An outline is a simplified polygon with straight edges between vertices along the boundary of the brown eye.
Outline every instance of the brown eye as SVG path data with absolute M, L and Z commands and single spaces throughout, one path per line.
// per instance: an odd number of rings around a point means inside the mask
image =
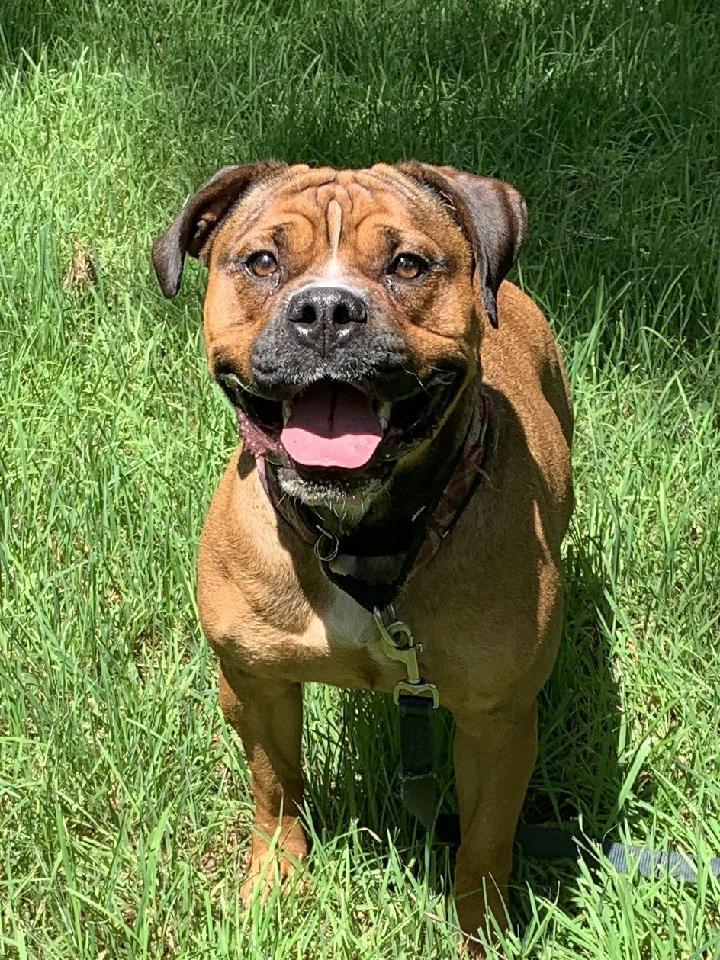
M 274 274 L 278 269 L 278 262 L 274 255 L 268 251 L 259 251 L 250 255 L 246 260 L 247 269 L 255 276 L 261 278 L 266 278 Z
M 389 272 L 405 280 L 410 280 L 415 279 L 427 271 L 429 265 L 426 260 L 417 255 L 409 253 L 400 253 L 394 260 L 390 266 Z

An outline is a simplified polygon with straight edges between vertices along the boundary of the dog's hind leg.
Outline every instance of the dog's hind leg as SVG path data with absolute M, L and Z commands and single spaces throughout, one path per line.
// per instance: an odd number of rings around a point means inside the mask
M 225 719 L 237 730 L 242 740 L 251 774 L 251 785 L 255 808 L 253 830 L 245 880 L 240 893 L 246 902 L 257 889 L 265 895 L 277 879 L 281 880 L 292 875 L 298 862 L 307 855 L 307 838 L 298 817 L 303 798 L 302 751 L 302 686 L 298 683 L 259 679 L 221 665 L 219 687 L 220 704 Z
M 501 928 L 508 926 L 508 898 L 507 885 L 512 864 L 513 843 L 517 823 L 537 753 L 536 707 L 534 703 L 531 709 L 519 717 L 500 714 L 463 714 L 456 717 L 454 756 L 461 826 L 461 842 L 457 858 L 455 877 L 455 893 L 459 920 L 464 931 L 472 936 L 479 929 L 492 937 L 490 913 Z

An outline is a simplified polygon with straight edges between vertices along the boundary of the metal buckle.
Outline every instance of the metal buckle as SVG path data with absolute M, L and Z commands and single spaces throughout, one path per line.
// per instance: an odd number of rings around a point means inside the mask
M 418 655 L 423 649 L 421 644 L 416 643 L 409 624 L 397 618 L 393 606 L 389 605 L 386 609 L 391 621 L 386 623 L 382 612 L 376 607 L 373 614 L 380 635 L 382 650 L 388 658 L 404 665 L 407 673 L 407 679 L 399 681 L 393 689 L 393 697 L 397 704 L 401 695 L 425 697 L 432 699 L 434 708 L 439 707 L 439 693 L 436 686 L 423 680 L 419 673 Z

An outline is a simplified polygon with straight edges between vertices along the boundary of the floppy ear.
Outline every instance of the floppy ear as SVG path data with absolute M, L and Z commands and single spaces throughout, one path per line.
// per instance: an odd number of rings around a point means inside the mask
M 412 161 L 398 164 L 398 169 L 438 194 L 441 201 L 454 215 L 467 234 L 473 253 L 473 281 L 484 302 L 488 317 L 493 327 L 497 327 L 497 292 L 501 282 L 516 260 L 524 239 L 527 220 L 526 204 L 519 192 L 509 184 L 502 181 L 463 172 L 447 166 L 435 166 Z
M 208 254 L 211 242 L 223 219 L 242 195 L 253 185 L 285 168 L 286 164 L 273 161 L 263 163 L 225 167 L 220 170 L 195 193 L 166 232 L 154 240 L 152 248 L 152 261 L 164 295 L 170 298 L 175 297 L 179 290 L 186 253 L 205 260 Z

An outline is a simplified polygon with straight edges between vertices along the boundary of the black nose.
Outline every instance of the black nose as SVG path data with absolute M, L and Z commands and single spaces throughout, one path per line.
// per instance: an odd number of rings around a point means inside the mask
M 325 357 L 334 347 L 343 345 L 358 334 L 367 320 L 367 305 L 362 298 L 346 288 L 340 287 L 311 287 L 297 293 L 290 299 L 287 310 L 287 319 L 298 341 L 314 347 Z

